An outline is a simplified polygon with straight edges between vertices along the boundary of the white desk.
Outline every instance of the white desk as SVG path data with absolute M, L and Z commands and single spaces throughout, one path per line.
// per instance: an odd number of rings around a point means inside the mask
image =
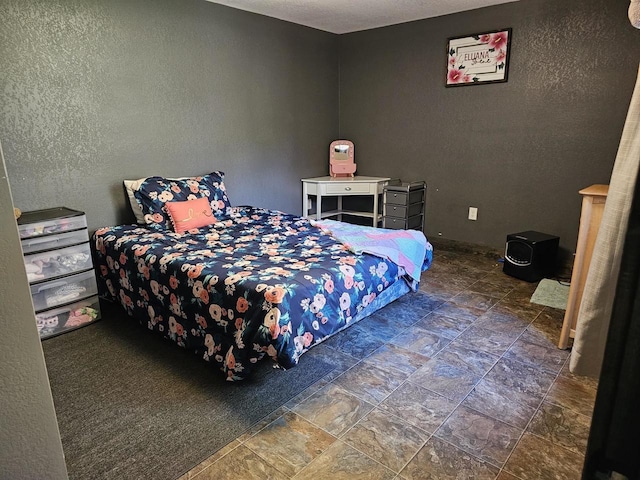
M 333 216 L 337 216 L 340 221 L 343 214 L 371 218 L 373 227 L 377 227 L 380 216 L 378 212 L 378 205 L 379 195 L 383 193 L 383 188 L 390 178 L 384 177 L 369 177 L 365 176 L 345 177 L 337 177 L 326 176 L 303 179 L 302 217 L 309 217 L 310 201 L 309 196 L 316 196 L 317 206 L 315 216 L 316 220 Z M 344 210 L 342 206 L 342 196 L 373 196 L 373 211 L 360 211 Z M 337 210 L 322 212 L 322 196 L 337 197 Z

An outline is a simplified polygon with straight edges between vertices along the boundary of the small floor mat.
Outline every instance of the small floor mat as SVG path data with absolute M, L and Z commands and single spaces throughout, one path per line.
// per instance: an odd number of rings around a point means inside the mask
M 542 279 L 532 296 L 530 302 L 547 306 L 558 309 L 565 310 L 568 302 L 569 286 L 570 285 L 561 283 L 556 280 L 546 279 Z

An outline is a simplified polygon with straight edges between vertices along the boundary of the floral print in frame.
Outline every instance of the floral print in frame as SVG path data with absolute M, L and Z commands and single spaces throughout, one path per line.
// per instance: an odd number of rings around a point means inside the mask
M 462 37 L 449 38 L 447 53 L 447 73 L 445 86 L 449 87 L 489 83 L 506 82 L 508 78 L 508 69 L 512 28 Z

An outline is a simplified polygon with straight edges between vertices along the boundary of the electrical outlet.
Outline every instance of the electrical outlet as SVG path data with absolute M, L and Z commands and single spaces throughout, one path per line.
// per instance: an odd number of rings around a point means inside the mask
M 478 210 L 478 208 L 476 207 L 469 207 L 468 218 L 470 220 L 477 220 Z

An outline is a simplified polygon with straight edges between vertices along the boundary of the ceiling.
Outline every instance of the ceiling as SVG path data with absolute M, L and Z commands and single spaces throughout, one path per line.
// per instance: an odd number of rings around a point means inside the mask
M 494 5 L 512 2 L 517 0 L 207 0 L 212 2 L 251 12 L 260 14 L 338 34 L 347 33 L 449 14 Z

